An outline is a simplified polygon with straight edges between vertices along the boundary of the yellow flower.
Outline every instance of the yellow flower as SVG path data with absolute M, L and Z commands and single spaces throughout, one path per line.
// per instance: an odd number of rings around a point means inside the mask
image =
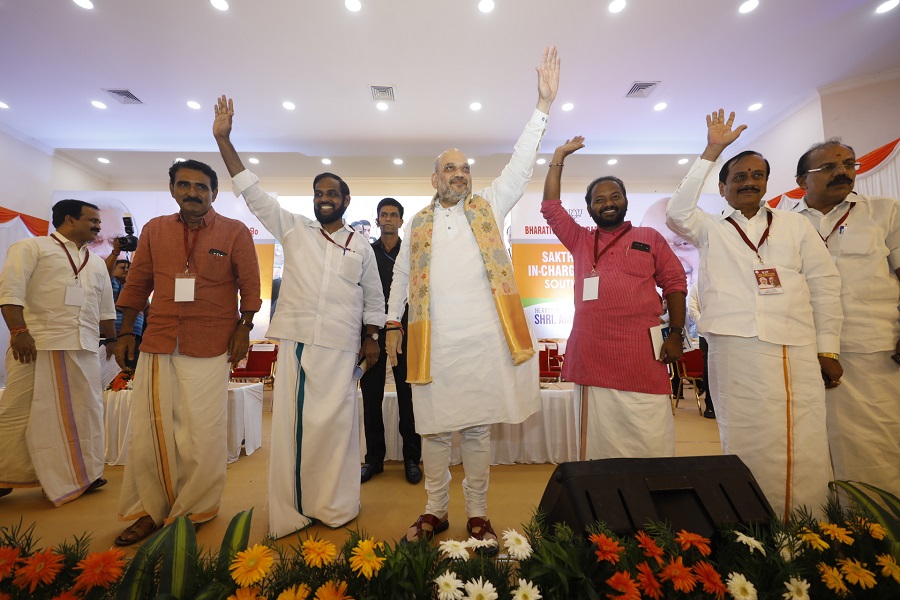
M 877 555 L 877 564 L 882 567 L 882 575 L 886 578 L 891 577 L 898 583 L 900 583 L 900 568 L 891 555 L 884 554 L 882 555 Z
M 383 550 L 383 543 L 370 539 L 360 540 L 351 553 L 350 564 L 351 569 L 355 572 L 360 573 L 368 579 L 381 569 L 385 560 L 384 556 L 379 556 L 375 550 Z
M 820 526 L 821 531 L 832 539 L 847 545 L 851 545 L 855 542 L 850 535 L 850 531 L 847 529 L 834 524 L 826 523 L 821 523 Z
M 877 523 L 872 523 L 870 522 L 865 525 L 867 525 L 867 529 L 872 538 L 876 540 L 881 540 L 885 538 L 887 534 L 886 529 L 881 525 Z
M 229 596 L 227 600 L 265 600 L 265 597 L 259 595 L 259 590 L 254 587 L 241 587 L 235 591 L 235 593 Z
M 240 586 L 245 587 L 258 582 L 263 579 L 271 567 L 274 561 L 273 551 L 269 548 L 256 543 L 252 548 L 237 553 L 230 566 L 232 579 Z
M 322 567 L 332 562 L 337 554 L 337 550 L 334 544 L 326 540 L 308 539 L 302 544 L 302 555 L 307 566 L 314 567 Z
M 354 600 L 351 596 L 346 595 L 347 587 L 348 587 L 346 582 L 342 582 L 328 581 L 316 591 L 315 600 Z
M 822 551 L 829 548 L 829 544 L 818 535 L 807 528 L 803 528 L 799 534 L 799 538 L 808 544 L 814 549 Z
M 310 594 L 310 588 L 305 584 L 298 584 L 285 589 L 277 598 L 277 600 L 307 600 Z
M 818 568 L 822 575 L 821 580 L 831 590 L 841 595 L 846 595 L 849 591 L 845 584 L 844 585 L 843 577 L 838 569 L 829 566 L 819 562 Z
M 840 566 L 841 571 L 847 580 L 852 584 L 857 585 L 864 589 L 874 587 L 876 583 L 875 575 L 873 572 L 866 569 L 866 565 L 855 559 L 841 559 L 837 561 Z

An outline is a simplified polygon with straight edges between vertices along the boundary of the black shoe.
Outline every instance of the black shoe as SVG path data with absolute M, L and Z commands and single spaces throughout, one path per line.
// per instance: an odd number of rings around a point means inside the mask
M 12 492 L 12 488 L 0 488 L 0 498 L 4 497 Z
M 703 414 L 704 417 L 710 419 L 715 419 L 716 417 L 715 411 L 713 406 L 712 405 L 708 405 L 705 410 Z
M 417 462 L 412 460 L 407 460 L 405 463 L 405 475 L 408 482 L 412 484 L 418 484 L 422 480 L 423 474 Z
M 378 465 L 366 463 L 361 466 L 361 483 L 364 483 L 371 479 L 374 475 L 379 474 L 383 472 L 383 464 L 379 463 Z
M 108 482 L 107 480 L 101 477 L 91 483 L 89 487 L 84 492 L 92 492 L 107 484 Z

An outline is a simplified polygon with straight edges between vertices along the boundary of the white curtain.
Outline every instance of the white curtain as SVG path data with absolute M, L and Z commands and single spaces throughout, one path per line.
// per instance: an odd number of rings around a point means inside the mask
M 900 198 L 900 142 L 894 148 L 891 154 L 887 157 L 872 170 L 856 177 L 854 189 L 859 193 L 870 196 L 881 196 L 893 198 Z

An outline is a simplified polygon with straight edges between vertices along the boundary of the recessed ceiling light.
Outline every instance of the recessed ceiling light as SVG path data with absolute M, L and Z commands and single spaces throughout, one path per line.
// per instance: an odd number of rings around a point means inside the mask
M 388 110 L 389 106 L 386 102 L 379 102 L 376 104 L 376 108 L 381 111 L 385 111 Z
M 562 105 L 561 109 L 564 111 L 569 111 L 573 110 L 575 104 L 571 103 L 566 103 Z
M 211 5 L 218 10 L 223 11 L 228 11 L 229 6 L 226 0 L 210 0 Z
M 9 107 L 6 103 L 2 102 L 0 102 L 0 109 L 8 109 Z
M 613 159 L 609 159 L 607 162 L 608 165 L 613 165 L 617 164 L 618 160 L 614 158 Z
M 495 5 L 493 0 L 480 0 L 479 5 L 478 3 L 478 8 L 481 12 L 486 13 L 493 11 Z
M 741 4 L 739 8 L 739 13 L 748 13 L 756 9 L 759 4 L 758 0 L 747 0 Z
M 468 158 L 467 161 L 467 162 L 469 165 L 473 165 L 475 162 L 476 161 L 472 158 Z
M 617 13 L 621 11 L 625 8 L 626 4 L 626 0 L 613 0 L 608 7 L 609 12 L 613 13 Z
M 198 102 L 194 101 L 188 101 L 187 104 L 188 107 L 196 110 L 201 108 L 201 106 Z
M 392 162 L 396 165 L 401 165 L 404 163 L 403 159 L 399 158 L 395 158 Z
M 362 5 L 360 0 L 345 0 L 344 4 L 346 8 L 352 12 L 357 12 L 361 10 Z
M 103 157 L 99 157 L 97 158 L 98 162 L 99 162 L 103 164 L 108 164 L 110 163 L 109 159 Z
M 296 107 L 294 103 L 289 101 L 285 101 L 282 105 L 285 109 L 290 110 L 294 110 Z
M 667 103 L 663 102 L 659 102 L 661 103 L 658 103 L 653 107 L 655 111 L 661 111 L 667 108 Z
M 248 162 L 255 165 L 255 164 L 259 164 L 259 159 L 254 157 L 252 157 L 248 159 Z
M 763 107 L 762 103 L 755 103 L 751 105 L 748 108 L 749 111 L 756 111 Z
M 878 6 L 875 12 L 879 14 L 887 12 L 895 8 L 900 4 L 900 0 L 887 0 L 887 1 Z
M 477 111 L 481 110 L 482 106 L 480 102 L 474 102 L 470 104 L 470 109 L 473 111 Z
M 88 9 L 92 9 L 93 5 L 91 1 L 89 0 L 73 0 L 75 4 L 83 8 Z
M 546 159 L 542 158 L 540 158 L 535 162 L 539 165 L 543 165 L 546 163 Z
M 97 100 L 93 100 L 91 103 L 95 108 L 101 109 L 105 109 L 108 107 L 104 103 Z
M 328 165 L 332 164 L 332 162 L 331 160 L 327 158 L 322 158 L 324 159 L 321 159 L 322 164 Z
M 186 161 L 186 159 L 181 157 L 177 157 L 174 161 L 175 163 L 184 162 Z
M 687 164 L 689 161 L 689 159 L 687 158 L 682 158 L 678 160 L 678 164 L 681 165 Z

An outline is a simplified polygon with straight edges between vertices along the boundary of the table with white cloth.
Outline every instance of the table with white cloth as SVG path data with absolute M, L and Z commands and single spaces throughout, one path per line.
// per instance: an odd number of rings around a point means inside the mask
M 228 463 L 235 462 L 239 457 L 242 448 L 248 456 L 261 447 L 262 435 L 263 383 L 229 383 L 227 407 L 227 443 Z M 105 462 L 111 465 L 125 465 L 127 447 L 131 434 L 130 411 L 132 390 L 113 391 L 107 390 L 104 394 L 106 443 Z
M 493 424 L 491 430 L 491 464 L 536 463 L 558 463 L 578 460 L 580 439 L 580 397 L 576 397 L 573 384 L 568 383 L 542 384 L 541 395 L 541 410 L 519 424 Z M 403 461 L 402 440 L 399 431 L 399 417 L 396 391 L 393 386 L 387 386 L 383 403 L 383 415 L 385 427 L 386 460 Z M 363 463 L 366 452 L 363 419 L 362 395 L 359 391 L 360 447 L 360 459 Z M 451 464 L 461 464 L 459 433 L 454 433 L 451 454 Z

